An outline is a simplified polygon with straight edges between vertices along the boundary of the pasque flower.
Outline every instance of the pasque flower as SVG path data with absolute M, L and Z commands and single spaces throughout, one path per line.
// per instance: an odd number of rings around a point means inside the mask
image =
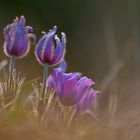
M 47 33 L 43 32 L 44 34 L 40 40 L 39 41 L 36 47 L 35 53 L 36 57 L 40 64 L 42 64 L 44 67 L 43 81 L 42 86 L 42 95 L 41 97 L 43 101 L 45 99 L 45 95 L 47 95 L 47 88 L 46 83 L 47 85 L 48 72 L 48 68 L 60 64 L 64 57 L 66 45 L 66 38 L 64 33 L 61 33 L 61 40 L 58 38 L 56 34 L 57 28 L 55 25 L 52 30 L 51 30 Z
M 28 26 L 25 26 L 25 20 L 24 16 L 20 16 L 20 18 L 17 18 L 13 21 L 14 22 L 8 25 L 4 28 L 4 34 L 5 40 L 4 47 L 4 51 L 6 55 L 12 57 L 10 56 L 14 56 L 18 58 L 24 57 L 29 51 L 30 47 L 30 37 L 36 38 L 34 37 L 36 36 L 30 33 L 31 32 L 33 31 L 32 27 Z
M 4 35 L 5 39 L 4 46 L 4 51 L 6 55 L 10 57 L 9 68 L 8 83 L 9 87 L 8 89 L 11 93 L 12 82 L 12 78 L 15 61 L 15 58 L 21 58 L 25 56 L 29 51 L 30 47 L 30 38 L 36 39 L 35 38 L 35 36 L 36 35 L 29 33 L 33 31 L 32 27 L 28 26 L 25 26 L 25 21 L 26 23 L 24 16 L 20 16 L 20 18 L 17 17 L 11 24 L 7 25 L 4 29 Z
M 57 70 L 54 70 L 52 74 L 52 79 L 54 83 L 56 92 L 62 104 L 64 104 L 66 106 L 71 106 L 79 103 L 80 101 L 86 93 L 87 90 L 91 88 L 91 86 L 95 83 L 92 80 L 84 76 L 83 78 L 80 73 L 67 73 L 67 74 Z
M 38 43 L 36 49 L 35 54 L 39 63 L 44 65 L 46 64 L 50 66 L 53 66 L 59 64 L 63 59 L 65 53 L 66 43 L 66 38 L 64 33 L 61 33 L 61 40 L 58 38 L 56 34 L 57 28 L 55 25 L 52 30 L 51 30 L 47 33 L 43 32 L 44 34 Z
M 80 94 L 82 95 L 81 100 L 77 103 L 76 103 L 78 111 L 79 110 L 83 110 L 90 109 L 94 106 L 96 99 L 97 94 L 101 92 L 97 90 L 93 90 L 95 89 L 89 85 L 90 86 L 86 89 L 84 94 Z M 56 73 L 56 71 L 62 72 L 63 73 L 64 77 L 65 80 L 69 80 L 71 78 L 78 78 L 80 81 L 81 75 L 80 73 L 71 73 L 67 74 L 65 73 L 67 68 L 67 64 L 65 60 L 63 60 L 58 67 L 53 69 L 49 77 L 48 76 L 47 85 L 50 89 L 51 88 L 55 89 L 56 82 L 53 77 L 54 77 L 54 73 Z M 92 85 L 96 82 L 91 81 Z M 87 80 L 89 78 L 83 78 L 83 79 Z M 82 81 L 86 82 L 84 80 Z M 85 84 L 84 82 L 83 84 Z

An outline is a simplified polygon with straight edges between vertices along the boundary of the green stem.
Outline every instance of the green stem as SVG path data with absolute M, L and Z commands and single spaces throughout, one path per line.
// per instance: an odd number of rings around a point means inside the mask
M 15 58 L 16 57 L 12 56 L 10 58 L 9 71 L 8 82 L 10 93 L 11 91 L 12 85 L 13 73 L 15 62 Z
M 47 85 L 46 85 L 48 74 L 48 65 L 46 64 L 45 63 L 44 68 L 43 80 L 42 89 L 42 98 L 41 96 L 43 103 L 45 100 L 45 96 L 47 93 Z
M 45 97 L 47 92 L 47 88 L 46 84 L 48 75 L 48 65 L 44 65 L 44 69 L 43 80 L 41 94 L 39 101 L 38 108 L 39 113 L 38 116 L 39 114 L 38 118 L 41 124 L 41 117 L 44 111 L 46 99 Z

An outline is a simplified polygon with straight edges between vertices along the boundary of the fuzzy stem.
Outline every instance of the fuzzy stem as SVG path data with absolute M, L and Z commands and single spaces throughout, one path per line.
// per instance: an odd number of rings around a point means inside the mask
M 45 63 L 44 68 L 43 80 L 42 91 L 42 98 L 41 96 L 43 103 L 45 100 L 45 96 L 47 93 L 47 88 L 46 84 L 48 75 L 48 65 L 46 64 Z
M 39 101 L 38 108 L 39 113 L 38 116 L 39 114 L 38 118 L 41 124 L 41 117 L 44 111 L 45 107 L 46 98 L 45 97 L 47 93 L 47 88 L 46 84 L 48 75 L 48 65 L 46 64 L 45 63 L 44 68 L 43 80 L 41 94 Z
M 9 69 L 8 82 L 10 92 L 11 92 L 12 84 L 13 73 L 15 62 L 15 57 L 13 56 L 11 56 L 10 59 Z

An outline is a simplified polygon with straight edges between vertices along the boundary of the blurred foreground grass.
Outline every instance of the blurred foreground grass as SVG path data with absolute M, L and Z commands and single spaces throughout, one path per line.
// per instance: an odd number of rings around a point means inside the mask
M 132 82 L 124 84 L 120 86 L 119 91 L 116 87 L 116 81 L 113 80 L 103 93 L 98 96 L 98 100 L 96 104 L 96 108 L 94 112 L 95 117 L 91 117 L 88 113 L 84 114 L 80 114 L 79 116 L 75 118 L 73 122 L 69 128 L 63 128 L 61 123 L 56 124 L 51 121 L 50 120 L 49 124 L 45 127 L 40 126 L 36 117 L 31 115 L 27 117 L 25 112 L 24 112 L 22 104 L 25 101 L 22 94 L 21 96 L 23 98 L 16 101 L 15 107 L 7 114 L 1 111 L 0 114 L 0 139 L 3 140 L 32 140 L 30 139 L 39 140 L 72 140 L 70 139 L 77 140 L 119 140 L 139 140 L 140 136 L 140 120 L 139 118 L 140 114 L 139 105 L 140 107 L 139 96 L 140 86 L 138 86 L 139 80 L 135 80 Z M 21 93 L 24 94 L 26 93 Z

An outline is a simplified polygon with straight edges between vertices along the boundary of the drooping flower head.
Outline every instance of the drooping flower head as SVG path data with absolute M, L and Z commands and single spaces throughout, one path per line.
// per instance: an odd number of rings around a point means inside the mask
M 91 86 L 95 83 L 92 80 L 84 76 L 85 77 L 81 77 L 81 74 L 79 73 L 68 73 L 68 74 L 60 72 L 61 71 L 54 70 L 52 74 L 52 78 L 54 82 L 56 92 L 62 104 L 64 104 L 66 106 L 71 106 L 79 103 L 80 101 L 86 93 L 87 90 L 91 88 Z
M 31 38 L 35 39 L 35 35 L 30 33 L 33 31 L 32 27 L 28 26 L 25 26 L 25 20 L 24 16 L 20 16 L 20 18 L 17 18 L 13 21 L 14 22 L 8 25 L 4 28 L 4 38 L 5 36 L 4 50 L 5 54 L 10 57 L 10 56 L 14 56 L 18 58 L 24 57 L 29 51 L 30 47 L 30 38 L 33 37 Z
M 46 64 L 50 66 L 54 66 L 58 64 L 63 60 L 65 52 L 66 46 L 66 38 L 64 33 L 61 33 L 61 40 L 58 38 L 56 34 L 57 28 L 55 25 L 52 30 L 51 30 L 47 33 L 44 32 L 44 34 L 38 43 L 36 48 L 35 53 L 36 57 L 40 64 Z

